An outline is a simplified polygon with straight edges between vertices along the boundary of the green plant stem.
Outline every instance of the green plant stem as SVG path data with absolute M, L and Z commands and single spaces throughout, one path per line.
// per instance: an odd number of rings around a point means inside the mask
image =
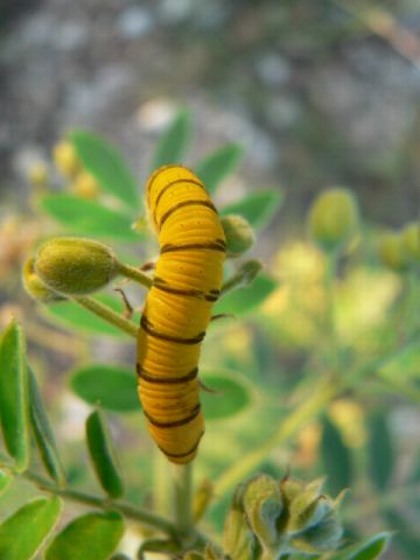
M 324 279 L 324 286 L 326 306 L 325 317 L 325 334 L 328 340 L 330 356 L 330 365 L 335 374 L 340 374 L 341 358 L 341 352 L 339 339 L 337 334 L 336 319 L 335 285 L 337 272 L 338 254 L 334 252 L 325 254 L 326 264 Z
M 377 371 L 404 351 L 406 347 L 420 341 L 420 332 L 416 331 L 404 347 L 398 349 L 346 373 L 339 379 L 335 376 L 326 380 L 322 378 L 317 385 L 312 389 L 310 394 L 302 404 L 293 410 L 280 426 L 277 431 L 260 446 L 242 457 L 240 462 L 235 464 L 224 472 L 215 483 L 214 488 L 215 495 L 222 495 L 241 481 L 263 462 L 272 449 L 282 445 L 306 423 L 315 418 L 325 409 L 332 400 L 344 391 L 361 383 L 369 374 L 373 376 Z
M 192 501 L 192 462 L 183 465 L 171 464 L 171 469 L 173 489 L 174 507 L 174 520 L 177 532 L 181 537 L 188 537 L 192 534 L 193 526 Z
M 133 323 L 119 314 L 115 312 L 107 306 L 88 296 L 74 296 L 72 299 L 77 303 L 90 311 L 105 321 L 109 323 L 135 338 L 137 337 L 138 327 Z
M 300 428 L 306 423 L 316 416 L 323 410 L 338 391 L 337 384 L 329 378 L 326 382 L 323 378 L 318 386 L 312 390 L 311 396 L 290 414 L 283 422 L 275 433 L 260 446 L 243 457 L 222 475 L 215 484 L 214 489 L 215 495 L 222 495 L 233 486 L 241 480 L 242 480 L 260 464 L 274 448 L 280 446 Z
M 102 509 L 114 509 L 118 511 L 128 518 L 136 521 L 142 524 L 160 531 L 172 537 L 176 535 L 176 526 L 170 521 L 160 516 L 145 510 L 137 508 L 125 502 L 111 500 L 71 489 L 61 488 L 38 474 L 29 470 L 21 475 L 36 484 L 40 489 L 82 504 L 98 507 Z
M 124 276 L 148 288 L 152 287 L 153 280 L 147 275 L 143 272 L 137 268 L 120 262 L 118 262 L 119 273 Z

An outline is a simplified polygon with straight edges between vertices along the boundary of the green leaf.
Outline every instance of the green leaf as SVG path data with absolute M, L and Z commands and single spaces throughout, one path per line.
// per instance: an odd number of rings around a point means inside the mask
M 11 483 L 13 479 L 13 476 L 1 469 L 0 470 L 0 496 L 6 492 Z
M 82 162 L 84 167 L 93 175 L 100 184 L 104 190 L 118 198 L 122 202 L 126 204 L 129 208 L 138 210 L 139 200 L 139 189 L 137 183 L 122 156 L 113 146 L 99 137 L 87 131 L 74 131 L 69 136 L 69 140 L 73 144 L 78 156 Z
M 61 302 L 57 302 L 49 306 L 42 307 L 42 313 L 49 319 L 59 324 L 72 330 L 86 334 L 103 336 L 104 335 L 122 337 L 126 338 L 128 336 L 115 326 L 106 322 L 102 319 L 88 310 L 73 301 L 67 300 Z M 97 300 L 110 308 L 117 313 L 122 313 L 123 305 L 120 299 L 108 294 L 94 295 L 93 299 Z
M 380 411 L 370 417 L 368 422 L 369 436 L 368 450 L 369 458 L 369 471 L 370 477 L 377 490 L 383 491 L 388 487 L 394 469 L 395 461 L 394 453 L 387 418 L 384 411 Z
M 96 201 L 88 200 L 75 195 L 64 193 L 45 195 L 40 201 L 42 209 L 65 228 L 71 231 L 73 235 L 90 236 L 97 236 L 127 242 L 139 242 L 141 236 L 132 229 L 133 217 L 119 210 L 109 208 Z
M 408 518 L 409 517 L 403 516 L 397 509 L 385 511 L 385 516 L 391 529 L 395 531 L 393 542 L 403 551 L 407 558 L 417 559 L 420 548 L 420 536 L 418 530 L 418 523 L 414 520 L 415 527 L 410 525 Z
M 81 398 L 90 404 L 99 405 L 104 408 L 112 411 L 127 412 L 136 411 L 140 410 L 140 403 L 138 398 L 136 378 L 133 372 L 121 367 L 102 364 L 93 364 L 75 371 L 70 380 L 70 384 L 73 391 Z
M 29 460 L 29 415 L 28 392 L 28 376 L 26 360 L 26 351 L 23 333 L 19 324 L 13 320 L 4 332 L 0 344 L 0 420 L 2 427 L 5 445 L 9 453 L 16 460 L 15 468 L 22 473 L 27 467 Z
M 124 523 L 122 517 L 119 513 L 111 511 L 104 513 L 89 513 L 74 520 L 67 525 L 62 532 L 57 535 L 48 548 L 44 560 L 107 560 L 117 546 L 123 536 L 124 528 Z
M 222 297 L 218 303 L 214 306 L 214 314 L 224 313 L 238 315 L 242 315 L 252 311 L 264 302 L 268 297 L 277 287 L 278 283 L 270 277 L 264 274 L 260 274 L 255 279 L 251 285 L 233 290 Z
M 163 165 L 178 163 L 183 161 L 190 136 L 191 130 L 191 121 L 188 111 L 182 109 L 178 114 L 161 137 L 155 151 L 153 162 L 153 170 Z
M 195 168 L 196 174 L 203 182 L 207 191 L 211 194 L 215 192 L 217 187 L 227 175 L 231 173 L 238 164 L 244 153 L 243 146 L 235 143 L 231 143 L 224 146 L 211 154 L 199 163 Z
M 282 192 L 273 190 L 262 191 L 248 195 L 238 202 L 230 204 L 221 209 L 221 215 L 224 216 L 230 214 L 238 214 L 244 217 L 254 228 L 259 229 L 267 225 L 278 210 L 282 201 Z
M 36 553 L 43 544 L 57 522 L 61 511 L 61 502 L 59 498 L 54 497 L 49 499 L 41 498 L 26 504 L 4 521 L 0 526 L 0 558 L 3 560 L 29 560 L 33 558 Z
M 334 423 L 330 421 L 326 416 L 322 421 L 322 436 L 320 446 L 320 452 L 324 470 L 328 475 L 326 484 L 330 493 L 334 495 L 351 486 L 353 478 L 353 469 L 352 458 L 349 450 L 344 443 L 341 434 Z
M 413 343 L 397 354 L 394 358 L 390 360 L 380 369 L 379 373 L 383 376 L 389 379 L 401 382 L 410 378 L 420 378 L 420 347 L 418 343 Z
M 250 388 L 239 375 L 226 371 L 203 371 L 200 375 L 203 381 L 204 387 L 209 389 L 209 391 L 203 390 L 200 394 L 200 398 L 203 408 L 203 414 L 207 420 L 215 420 L 230 417 L 242 411 L 250 405 L 252 397 Z
M 30 405 L 30 419 L 36 443 L 40 453 L 41 459 L 50 477 L 54 480 L 61 486 L 65 483 L 65 474 L 59 456 L 54 436 L 42 399 L 36 380 L 31 368 L 29 368 L 29 383 Z
M 374 560 L 380 557 L 381 553 L 385 551 L 391 538 L 390 533 L 381 532 L 362 543 L 353 546 L 340 553 L 338 556 L 334 556 L 333 560 Z
M 99 409 L 90 414 L 86 422 L 86 434 L 88 447 L 92 463 L 100 484 L 110 497 L 115 499 L 121 497 L 124 492 L 124 487 L 122 479 L 120 475 L 115 452 L 108 427 L 104 416 Z

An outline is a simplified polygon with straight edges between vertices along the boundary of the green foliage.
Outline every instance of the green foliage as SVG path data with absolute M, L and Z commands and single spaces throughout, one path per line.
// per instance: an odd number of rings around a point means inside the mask
M 239 288 L 227 294 L 215 305 L 214 310 L 216 314 L 222 313 L 231 314 L 237 316 L 252 312 L 266 300 L 274 291 L 277 286 L 277 281 L 264 274 L 259 274 L 250 286 Z
M 200 398 L 203 408 L 206 420 L 219 419 L 224 419 L 234 415 L 247 408 L 251 403 L 252 398 L 249 386 L 231 372 L 223 371 L 203 371 L 200 376 L 202 378 L 205 389 L 202 393 Z
M 395 456 L 388 424 L 388 419 L 384 411 L 380 410 L 371 416 L 369 420 L 369 443 L 368 447 L 369 453 L 370 476 L 373 483 L 380 492 L 384 492 L 389 485 L 393 473 L 395 462 Z
M 61 510 L 61 500 L 55 496 L 49 499 L 40 498 L 26 504 L 0 524 L 0 557 L 4 560 L 31 560 L 43 544 L 58 521 Z
M 223 179 L 233 171 L 240 161 L 243 156 L 243 146 L 233 143 L 232 144 L 228 144 L 212 153 L 199 163 L 195 168 L 196 173 L 203 183 L 210 194 L 214 193 Z
M 60 486 L 64 485 L 65 480 L 65 476 L 61 461 L 58 452 L 54 436 L 34 374 L 29 367 L 29 397 L 30 419 L 32 428 L 37 446 L 43 463 L 46 470 L 52 479 L 56 481 Z
M 83 236 L 97 236 L 102 238 L 113 239 L 122 242 L 139 242 L 140 238 L 139 234 L 132 230 L 133 216 L 126 212 L 121 210 L 107 207 L 97 201 L 87 200 L 79 196 L 65 193 L 45 195 L 41 201 L 41 208 L 46 212 L 64 228 L 76 235 Z
M 282 202 L 282 193 L 278 190 L 268 190 L 245 196 L 240 201 L 224 206 L 221 212 L 222 216 L 230 214 L 238 214 L 242 216 L 256 229 L 261 229 L 266 226 L 278 211 Z
M 322 422 L 322 435 L 320 447 L 320 452 L 324 468 L 324 471 L 328 473 L 327 485 L 330 492 L 336 494 L 343 489 L 347 488 L 351 488 L 353 480 L 353 464 L 350 451 L 344 443 L 341 435 L 335 424 L 325 416 Z
M 190 116 L 188 111 L 183 110 L 179 112 L 164 134 L 163 133 L 156 148 L 153 160 L 153 169 L 169 164 L 179 163 L 184 159 L 185 153 L 191 133 L 191 123 Z
M 381 554 L 386 550 L 392 536 L 388 533 L 380 533 L 359 544 L 351 547 L 338 555 L 333 557 L 333 560 L 374 560 L 380 558 Z
M 74 520 L 67 525 L 54 539 L 48 547 L 45 556 L 45 560 L 73 560 L 76 558 L 79 560 L 107 560 L 111 554 L 117 547 L 123 535 L 124 529 L 124 522 L 122 517 L 118 512 L 111 511 L 103 513 L 89 513 Z
M 107 424 L 104 416 L 99 409 L 90 414 L 86 422 L 86 437 L 91 460 L 99 482 L 110 498 L 118 498 L 122 496 L 124 492 L 124 488 L 123 481 L 120 474 L 115 451 Z
M 75 371 L 70 380 L 71 387 L 76 394 L 88 403 L 100 406 L 111 411 L 126 412 L 139 411 L 140 405 L 137 393 L 136 380 L 133 372 L 125 368 L 106 364 L 92 364 Z
M 29 445 L 28 385 L 28 372 L 27 368 L 25 343 L 21 327 L 17 322 L 13 321 L 5 331 L 0 342 L 0 393 L 1 397 L 0 418 L 6 448 L 15 461 L 15 467 L 18 472 L 24 471 L 28 465 L 30 452 Z
M 105 191 L 114 196 L 132 211 L 139 204 L 139 191 L 137 183 L 123 157 L 115 148 L 101 138 L 90 132 L 82 131 L 75 131 L 68 136 L 74 146 L 77 154 L 86 169 L 94 176 Z

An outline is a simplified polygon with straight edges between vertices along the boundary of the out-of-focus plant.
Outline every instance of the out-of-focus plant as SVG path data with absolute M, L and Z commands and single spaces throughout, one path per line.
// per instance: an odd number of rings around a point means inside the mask
M 349 190 L 341 188 L 323 192 L 308 213 L 308 230 L 317 248 L 303 241 L 281 248 L 273 265 L 263 267 L 256 257 L 245 258 L 245 252 L 254 250 L 255 236 L 274 216 L 281 201 L 281 190 L 260 190 L 224 207 L 222 181 L 241 159 L 241 147 L 230 143 L 193 167 L 219 205 L 228 244 L 228 260 L 221 298 L 213 313 L 224 320 L 214 321 L 202 357 L 203 408 L 208 428 L 195 467 L 196 484 L 193 488 L 190 469 L 170 470 L 159 450 L 154 455 L 143 450 L 149 444 L 140 419 L 133 368 L 96 361 L 83 354 L 70 377 L 71 390 L 93 409 L 86 418 L 87 454 L 103 494 L 92 493 L 91 484 L 79 485 L 74 465 L 65 466 L 63 443 L 58 446 L 26 348 L 23 329 L 15 319 L 5 329 L 0 346 L 0 416 L 5 450 L 0 455 L 0 490 L 7 498 L 14 482 L 29 481 L 38 490 L 0 523 L 0 557 L 9 560 L 26 560 L 42 551 L 46 560 L 148 557 L 148 553 L 160 553 L 170 558 L 232 560 L 291 559 L 367 560 L 377 558 L 388 545 L 389 533 L 379 533 L 362 541 L 365 531 L 356 521 L 375 512 L 399 530 L 400 546 L 415 546 L 415 531 L 404 527 L 402 503 L 418 499 L 419 468 L 414 465 L 401 487 L 393 488 L 398 456 L 383 402 L 395 395 L 417 401 L 419 364 L 418 279 L 418 224 L 409 224 L 401 235 L 406 266 L 388 271 L 357 257 L 364 238 L 357 202 Z M 130 348 L 137 333 L 138 313 L 129 312 L 129 302 L 151 286 L 153 249 L 144 222 L 138 187 L 122 156 L 106 142 L 90 132 L 74 131 L 54 148 L 54 161 L 62 176 L 61 190 L 55 190 L 56 177 L 45 172 L 32 173 L 40 221 L 53 218 L 58 236 L 39 241 L 23 267 L 23 283 L 27 292 L 42 306 L 42 321 L 65 327 L 72 335 L 68 344 L 92 336 L 90 347 L 92 355 L 99 336 L 130 339 Z M 152 159 L 155 166 L 184 160 L 192 127 L 187 113 L 181 112 L 163 136 Z M 118 419 L 124 413 L 130 430 L 140 433 L 127 451 L 114 435 Z M 58 525 L 63 506 L 69 500 L 86 509 L 63 527 Z M 348 506 L 341 506 L 344 524 L 336 511 L 347 487 L 355 490 Z M 107 286 L 131 292 L 122 298 Z M 277 477 L 290 464 L 293 475 Z M 359 490 L 367 487 L 366 497 L 356 498 Z

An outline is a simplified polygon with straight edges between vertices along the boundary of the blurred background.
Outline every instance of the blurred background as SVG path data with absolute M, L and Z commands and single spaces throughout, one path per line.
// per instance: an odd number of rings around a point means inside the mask
M 141 185 L 147 177 L 158 138 L 181 108 L 192 114 L 193 138 L 185 163 L 191 165 L 229 141 L 245 146 L 245 158 L 220 192 L 220 199 L 227 204 L 241 195 L 269 187 L 285 193 L 284 207 L 259 239 L 256 251 L 287 289 L 293 284 L 287 302 L 282 291 L 267 304 L 255 324 L 237 327 L 223 338 L 226 346 L 218 359 L 239 369 L 263 371 L 262 381 L 282 390 L 290 384 L 291 373 L 305 370 L 308 350 L 318 344 L 315 315 L 321 302 L 319 256 L 305 244 L 305 213 L 317 194 L 329 186 L 345 186 L 357 195 L 365 231 L 398 228 L 420 216 L 420 8 L 418 0 L 379 1 L 329 0 L 236 0 L 199 3 L 192 0 L 23 0 L 2 4 L 0 19 L 0 268 L 2 314 L 28 305 L 20 286 L 20 266 L 40 234 L 35 223 L 21 219 L 29 212 L 33 186 L 27 177 L 40 161 L 49 166 L 52 148 L 72 128 L 87 128 L 113 142 L 124 154 Z M 375 354 L 384 338 L 387 316 L 401 289 L 401 279 L 393 272 L 379 275 L 358 267 L 341 286 L 341 335 L 354 354 Z M 399 445 L 393 481 L 408 488 L 420 478 L 420 456 L 412 442 L 418 441 L 419 397 L 405 399 L 389 394 L 385 398 L 369 395 L 364 402 L 350 397 L 335 404 L 330 416 L 342 429 L 346 449 L 362 449 L 368 437 L 361 426 L 370 409 L 389 405 L 392 443 Z M 389 528 L 410 526 L 404 538 L 387 553 L 387 560 L 415 559 L 420 546 L 417 533 L 419 496 L 414 508 L 393 497 L 405 515 L 374 517 L 378 502 L 369 501 L 348 514 L 355 535 L 358 515 L 370 519 L 372 531 Z M 297 446 L 279 457 L 279 465 L 291 460 L 304 473 L 317 472 L 320 427 L 314 424 L 300 434 Z M 75 418 L 81 413 L 80 402 L 68 399 L 61 421 L 70 444 L 80 436 Z M 58 335 L 49 341 L 54 369 L 64 372 L 75 362 L 66 352 L 67 341 Z M 41 362 L 47 358 L 39 353 L 45 325 L 28 325 L 29 336 Z M 93 355 L 127 356 L 126 352 L 99 341 Z M 52 402 L 59 392 L 61 380 L 53 380 L 46 392 Z M 418 388 L 419 353 L 410 363 Z M 75 344 L 74 353 L 86 357 L 85 346 Z M 224 429 L 220 425 L 208 439 L 216 441 Z M 233 442 L 239 433 L 232 428 L 232 454 L 239 452 Z M 364 481 L 355 492 L 363 503 Z M 309 361 L 310 368 L 322 365 L 322 358 Z M 275 380 L 279 359 L 282 381 Z M 266 416 L 277 413 L 274 403 Z M 248 348 L 256 350 L 253 357 L 246 353 Z M 362 340 L 366 331 L 373 335 Z M 351 424 L 354 434 L 346 432 Z

